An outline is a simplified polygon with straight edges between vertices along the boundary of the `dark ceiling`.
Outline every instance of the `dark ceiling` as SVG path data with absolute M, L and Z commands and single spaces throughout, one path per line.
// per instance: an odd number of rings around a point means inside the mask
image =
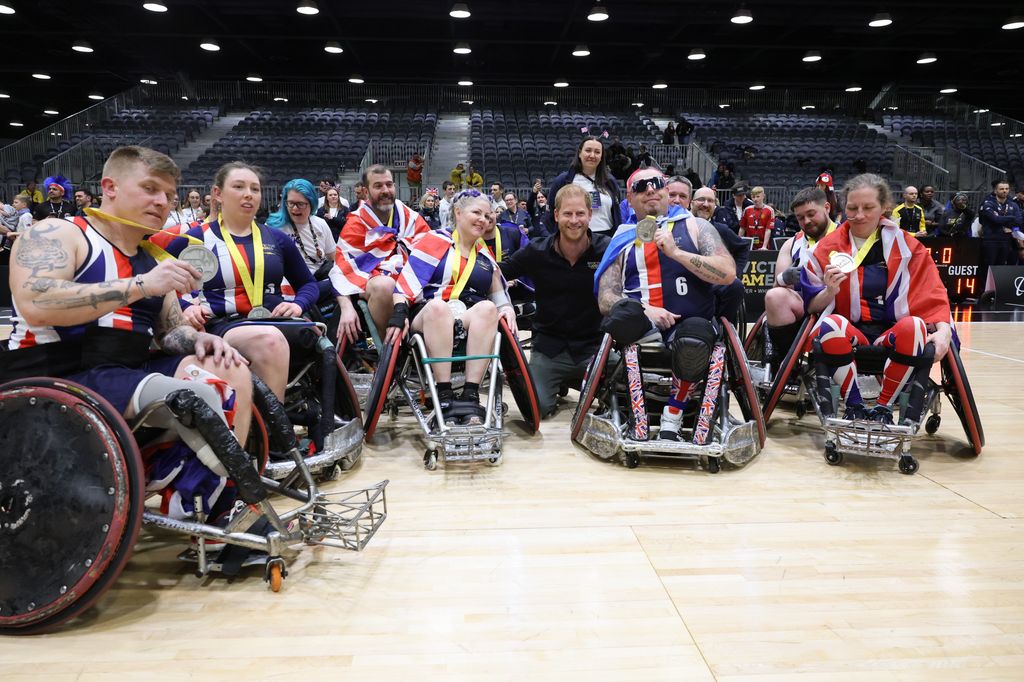
M 0 0 L 17 11 L 0 17 L 0 26 L 5 56 L 1 89 L 12 97 L 0 100 L 0 136 L 18 136 L 87 107 L 91 91 L 111 95 L 139 84 L 139 78 L 204 80 L 241 79 L 254 72 L 267 79 L 344 81 L 357 72 L 369 83 L 452 83 L 466 77 L 478 84 L 550 87 L 555 78 L 565 78 L 573 85 L 643 86 L 664 80 L 672 87 L 743 86 L 761 80 L 770 88 L 818 88 L 840 90 L 855 81 L 869 92 L 891 83 L 903 90 L 932 93 L 946 86 L 958 87 L 961 100 L 1020 118 L 1024 115 L 1023 30 L 1000 29 L 1020 9 L 1007 2 L 856 0 L 832 1 L 746 2 L 755 21 L 743 26 L 729 22 L 741 3 L 717 0 L 606 0 L 609 19 L 599 23 L 586 19 L 594 0 L 466 1 L 473 15 L 461 21 L 448 16 L 453 2 L 433 0 L 396 0 L 358 3 L 318 0 L 319 14 L 307 17 L 296 12 L 297 0 L 163 0 L 169 10 L 160 14 L 145 10 L 141 0 L 50 1 Z M 894 23 L 885 29 L 866 26 L 878 11 L 889 11 Z M 86 40 L 95 51 L 84 55 L 71 49 L 76 40 Z M 914 63 L 922 52 L 933 52 L 939 61 L 923 66 Z M 685 58 L 692 48 L 704 48 L 708 58 L 695 62 Z M 823 60 L 812 64 L 801 62 L 807 50 L 819 50 Z M 219 42 L 219 52 L 205 52 L 199 44 L 209 37 Z M 473 49 L 470 55 L 453 54 L 453 46 L 463 40 Z M 572 51 L 578 43 L 589 46 L 590 57 L 573 57 Z M 338 41 L 343 54 L 325 53 L 327 41 Z M 26 125 L 14 131 L 6 124 L 15 118 Z M 53 76 L 46 82 L 32 78 L 35 71 Z M 57 116 L 43 116 L 46 107 L 59 111 Z

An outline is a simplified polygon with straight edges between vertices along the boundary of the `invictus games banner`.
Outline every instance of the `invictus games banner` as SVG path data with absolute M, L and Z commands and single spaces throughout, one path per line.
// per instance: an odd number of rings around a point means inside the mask
M 766 292 L 775 285 L 775 267 L 779 252 L 775 250 L 752 250 L 750 254 L 750 259 L 740 277 L 745 290 L 746 315 L 748 323 L 753 323 L 761 314 L 764 310 L 764 300 Z

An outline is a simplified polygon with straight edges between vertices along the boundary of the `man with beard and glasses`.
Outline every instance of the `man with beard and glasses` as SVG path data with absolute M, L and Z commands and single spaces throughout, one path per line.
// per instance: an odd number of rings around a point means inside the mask
M 714 287 L 719 315 L 725 316 L 731 323 L 736 324 L 739 310 L 744 294 L 744 289 L 741 277 L 749 261 L 751 246 L 749 240 L 740 237 L 724 224 L 716 223 L 712 219 L 716 209 L 717 199 L 715 191 L 709 187 L 703 187 L 693 193 L 692 206 L 693 215 L 708 221 L 715 227 L 723 243 L 735 262 L 737 278 L 730 284 Z M 692 188 L 687 177 L 675 176 L 669 179 L 667 186 L 671 202 L 688 209 L 691 208 L 690 192 Z

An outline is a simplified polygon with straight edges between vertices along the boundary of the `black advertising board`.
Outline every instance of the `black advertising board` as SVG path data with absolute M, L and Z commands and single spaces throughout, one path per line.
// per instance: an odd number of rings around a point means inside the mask
M 997 302 L 1015 306 L 1024 307 L 1024 266 L 992 266 L 992 271 L 995 284 L 995 298 Z
M 764 310 L 764 298 L 767 291 L 775 285 L 775 266 L 779 252 L 775 250 L 751 250 L 750 259 L 740 278 L 744 286 L 747 320 L 751 322 L 757 319 Z

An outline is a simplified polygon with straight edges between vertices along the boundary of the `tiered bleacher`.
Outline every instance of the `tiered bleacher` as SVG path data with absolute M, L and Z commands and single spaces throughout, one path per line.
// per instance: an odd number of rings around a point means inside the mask
M 475 106 L 471 112 L 470 160 L 488 182 L 499 181 L 507 186 L 528 187 L 536 176 L 548 180 L 569 168 L 585 129 L 598 136 L 608 132 L 608 141 L 618 136 L 625 145 L 653 144 L 661 140 L 656 127 L 649 119 L 644 119 L 635 111 L 585 111 L 554 108 L 534 109 L 519 107 L 496 108 Z
M 226 162 L 240 159 L 263 166 L 270 184 L 279 184 L 296 177 L 316 178 L 333 177 L 343 170 L 357 168 L 371 141 L 381 141 L 391 144 L 403 142 L 416 149 L 423 150 L 429 148 L 436 129 L 437 114 L 421 108 L 385 110 L 362 108 L 276 108 L 254 110 L 189 166 L 184 173 L 185 184 L 209 182 L 217 168 Z

